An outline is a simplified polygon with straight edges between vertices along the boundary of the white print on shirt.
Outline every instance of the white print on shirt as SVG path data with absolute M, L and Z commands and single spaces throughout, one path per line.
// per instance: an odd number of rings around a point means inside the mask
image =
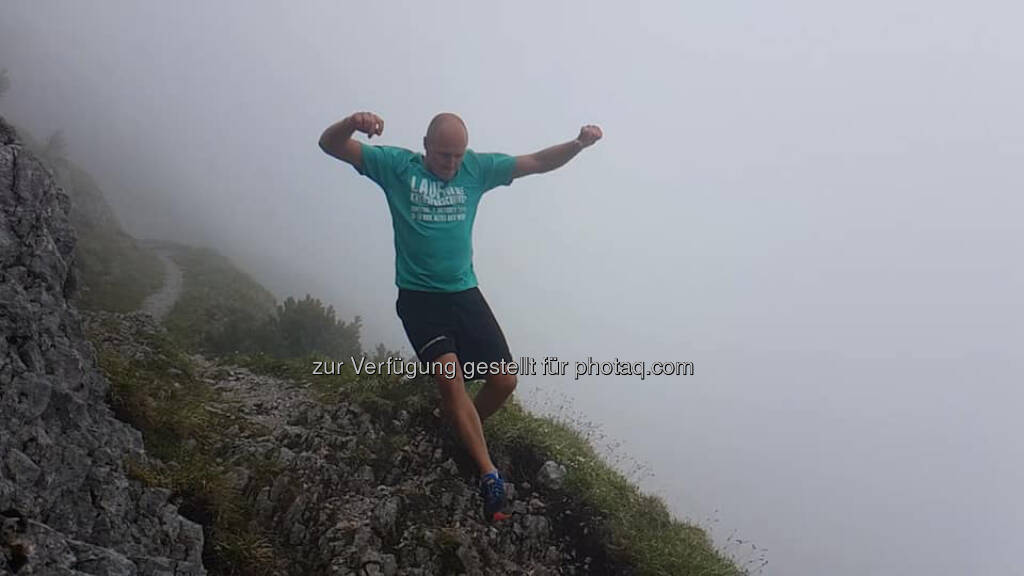
M 466 217 L 466 195 L 462 187 L 445 185 L 437 181 L 425 179 L 420 179 L 417 183 L 417 175 L 412 175 L 410 181 L 410 211 L 412 220 L 439 222 L 464 221 Z

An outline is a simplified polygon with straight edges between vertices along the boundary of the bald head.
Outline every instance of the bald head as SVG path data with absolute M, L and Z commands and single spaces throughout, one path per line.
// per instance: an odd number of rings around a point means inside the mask
M 447 139 L 451 138 L 468 140 L 468 131 L 465 124 L 461 118 L 455 114 L 451 113 L 438 113 L 431 121 L 428 127 L 426 137 L 428 140 L 435 141 L 439 138 L 443 139 Z
M 440 113 L 433 118 L 428 127 L 427 133 L 424 139 L 425 159 L 428 169 L 435 175 L 441 179 L 447 181 L 453 178 L 458 171 L 468 143 L 468 130 L 460 117 L 451 113 Z

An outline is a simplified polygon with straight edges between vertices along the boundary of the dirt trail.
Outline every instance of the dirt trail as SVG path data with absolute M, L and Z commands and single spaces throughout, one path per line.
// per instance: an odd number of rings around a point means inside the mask
M 162 322 L 173 307 L 180 295 L 183 281 L 183 273 L 167 252 L 157 251 L 157 256 L 163 261 L 165 272 L 164 283 L 161 289 L 146 298 L 141 307 L 141 311 L 150 315 L 158 322 Z

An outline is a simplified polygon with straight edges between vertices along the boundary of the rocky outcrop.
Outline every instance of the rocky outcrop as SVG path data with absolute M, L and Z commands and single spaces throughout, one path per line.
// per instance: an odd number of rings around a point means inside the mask
M 70 202 L 48 169 L 20 143 L 13 129 L 0 117 L 0 523 L 0 573 L 63 575 L 197 575 L 206 574 L 201 562 L 203 534 L 200 526 L 179 516 L 167 490 L 145 487 L 125 476 L 124 458 L 130 455 L 145 459 L 140 433 L 116 419 L 105 401 L 108 383 L 97 370 L 95 352 L 83 337 L 80 316 L 67 300 L 75 289 L 72 256 L 76 240 L 69 221 Z

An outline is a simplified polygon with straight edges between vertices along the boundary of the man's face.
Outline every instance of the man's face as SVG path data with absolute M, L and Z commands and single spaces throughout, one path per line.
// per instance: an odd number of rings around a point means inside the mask
M 424 138 L 425 160 L 428 169 L 436 176 L 444 181 L 450 181 L 458 171 L 461 165 L 468 142 L 464 129 L 455 123 L 441 127 L 432 137 L 428 136 Z

